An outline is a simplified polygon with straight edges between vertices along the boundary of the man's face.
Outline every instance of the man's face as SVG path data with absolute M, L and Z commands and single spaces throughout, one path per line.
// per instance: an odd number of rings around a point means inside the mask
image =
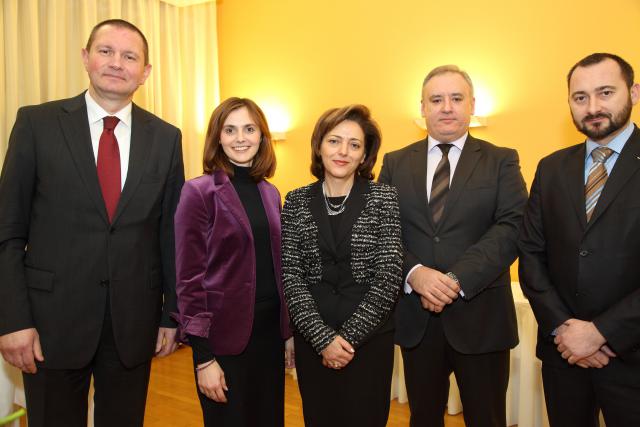
M 605 145 L 612 140 L 629 121 L 633 104 L 637 104 L 639 91 L 637 83 L 629 89 L 622 75 L 619 65 L 613 59 L 606 59 L 599 63 L 585 67 L 577 67 L 570 78 L 569 87 L 569 103 L 574 123 L 578 130 L 597 143 Z
M 425 118 L 427 129 L 430 136 L 443 143 L 448 143 L 460 138 L 467 132 L 471 116 L 474 110 L 474 99 L 471 94 L 471 87 L 459 73 L 447 72 L 431 78 L 423 88 L 422 95 L 422 113 Z
M 103 100 L 112 101 L 129 101 L 138 87 L 145 82 L 151 70 L 151 64 L 144 65 L 144 48 L 143 41 L 139 34 L 126 28 L 117 27 L 110 25 L 106 25 L 98 29 L 89 51 L 83 49 L 82 54 L 84 65 L 90 80 L 90 93 L 98 101 Z

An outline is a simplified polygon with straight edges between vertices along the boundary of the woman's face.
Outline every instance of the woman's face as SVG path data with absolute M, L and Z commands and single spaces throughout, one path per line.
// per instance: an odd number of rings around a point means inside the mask
M 224 151 L 230 162 L 236 165 L 246 167 L 251 166 L 258 151 L 262 135 L 258 126 L 246 107 L 241 107 L 231 112 L 225 120 L 220 137 L 220 143 Z
M 325 178 L 345 179 L 352 178 L 355 174 L 360 164 L 364 163 L 365 155 L 365 139 L 363 130 L 358 123 L 350 120 L 345 120 L 329 131 L 324 136 L 320 146 L 320 154 L 323 164 L 325 172 Z

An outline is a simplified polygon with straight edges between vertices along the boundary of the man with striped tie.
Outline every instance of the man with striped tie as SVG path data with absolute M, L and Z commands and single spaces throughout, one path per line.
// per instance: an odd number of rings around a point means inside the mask
M 425 78 L 422 88 L 422 109 L 429 137 L 385 156 L 379 181 L 394 185 L 398 190 L 405 257 L 404 262 L 405 286 L 396 311 L 396 342 L 402 347 L 406 382 L 411 414 L 410 426 L 442 426 L 449 387 L 449 375 L 454 372 L 460 389 L 466 425 L 494 427 L 506 426 L 505 402 L 509 373 L 509 350 L 518 344 L 516 317 L 510 284 L 509 267 L 516 257 L 516 241 L 527 196 L 516 150 L 496 146 L 471 136 L 468 130 L 474 108 L 473 85 L 467 73 L 452 65 L 436 67 Z
M 633 68 L 619 56 L 607 53 L 594 53 L 584 58 L 571 68 L 568 76 L 569 104 L 575 126 L 587 137 L 586 141 L 551 154 L 540 161 L 532 187 L 519 242 L 521 285 L 530 302 L 539 324 L 537 355 L 541 359 L 545 397 L 551 427 L 592 427 L 598 425 L 598 410 L 602 410 L 607 427 L 638 425 L 640 415 L 640 132 L 630 119 L 632 109 L 640 97 L 640 86 L 634 82 Z

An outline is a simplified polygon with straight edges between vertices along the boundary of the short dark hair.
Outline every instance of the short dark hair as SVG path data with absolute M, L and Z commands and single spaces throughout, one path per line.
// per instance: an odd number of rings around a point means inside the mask
M 369 180 L 373 180 L 374 176 L 372 171 L 377 159 L 377 155 L 381 144 L 381 134 L 378 125 L 372 118 L 369 110 L 366 106 L 358 104 L 354 104 L 339 108 L 332 108 L 323 113 L 316 123 L 311 140 L 312 155 L 311 153 L 311 172 L 317 179 L 323 180 L 325 171 L 320 152 L 320 147 L 326 134 L 342 122 L 348 120 L 355 122 L 360 126 L 364 134 L 365 161 L 358 168 L 356 172 L 359 176 Z
M 205 141 L 203 160 L 203 170 L 205 174 L 209 174 L 216 170 L 223 170 L 228 176 L 233 177 L 233 166 L 224 151 L 220 143 L 220 139 L 224 124 L 228 116 L 234 111 L 241 108 L 246 108 L 260 130 L 261 138 L 258 150 L 253 160 L 249 175 L 257 182 L 263 179 L 273 176 L 276 166 L 276 158 L 271 136 L 265 115 L 258 105 L 250 99 L 246 98 L 231 97 L 222 102 L 212 113 L 209 123 Z
M 632 87 L 634 83 L 634 71 L 630 64 L 619 56 L 614 54 L 601 52 L 591 54 L 585 57 L 575 64 L 570 70 L 567 76 L 567 83 L 569 87 L 571 77 L 576 69 L 577 67 L 586 67 L 595 65 L 607 59 L 610 59 L 616 62 L 620 68 L 622 76 L 626 83 L 628 88 Z
M 125 28 L 130 30 L 139 34 L 142 39 L 143 43 L 144 57 L 144 64 L 147 65 L 149 64 L 149 52 L 148 43 L 146 38 L 140 29 L 133 24 L 125 20 L 121 19 L 110 19 L 103 21 L 94 26 L 89 36 L 86 46 L 86 50 L 89 52 L 94 41 L 97 31 L 104 26 L 109 25 L 119 28 Z

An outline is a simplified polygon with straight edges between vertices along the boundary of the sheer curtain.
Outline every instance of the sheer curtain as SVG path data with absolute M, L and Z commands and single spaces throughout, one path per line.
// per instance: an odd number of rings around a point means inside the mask
M 97 23 L 108 18 L 123 18 L 137 25 L 148 39 L 150 50 L 151 76 L 135 95 L 134 102 L 182 129 L 186 172 L 188 177 L 199 175 L 201 171 L 201 154 L 208 116 L 219 101 L 217 54 L 216 3 L 212 1 L 181 7 L 159 0 L 0 0 L 3 4 L 0 8 L 0 161 L 3 161 L 17 109 L 21 106 L 74 96 L 88 87 L 88 80 L 80 56 L 91 29 Z

